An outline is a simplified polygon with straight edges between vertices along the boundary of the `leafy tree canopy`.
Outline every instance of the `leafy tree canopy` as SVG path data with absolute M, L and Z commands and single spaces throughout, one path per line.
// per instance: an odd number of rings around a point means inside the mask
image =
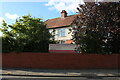
M 7 24 L 4 20 L 3 22 L 1 28 L 2 26 L 1 30 L 3 34 L 2 38 L 3 42 L 3 52 L 10 52 L 14 51 L 21 52 L 46 52 L 48 50 L 48 46 L 49 42 L 50 34 L 44 23 L 41 18 L 34 18 L 29 15 L 31 14 L 28 14 L 28 15 L 20 17 L 21 18 L 17 19 L 15 23 L 11 25 L 7 25 Z
M 72 39 L 76 42 L 75 43 L 79 45 L 80 49 L 80 51 L 87 53 L 120 53 L 120 25 L 119 27 L 120 20 L 119 16 L 120 8 L 120 2 L 101 2 L 95 3 L 91 2 L 87 2 L 83 5 L 79 5 L 78 10 L 81 15 L 79 16 L 73 24 L 74 26 L 78 26 L 77 27 L 73 27 L 74 30 L 73 35 L 74 38 Z

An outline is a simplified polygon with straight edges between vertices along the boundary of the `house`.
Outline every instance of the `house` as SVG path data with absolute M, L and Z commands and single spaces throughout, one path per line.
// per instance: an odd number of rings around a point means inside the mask
M 73 29 L 71 27 L 72 23 L 76 20 L 77 16 L 81 14 L 72 15 L 68 16 L 66 11 L 64 10 L 62 10 L 61 15 L 61 17 L 50 19 L 46 20 L 45 23 L 47 24 L 47 28 L 48 28 L 50 32 L 54 37 L 53 39 L 59 43 L 60 44 L 71 44 L 73 42 L 72 39 L 72 32 L 69 30 Z

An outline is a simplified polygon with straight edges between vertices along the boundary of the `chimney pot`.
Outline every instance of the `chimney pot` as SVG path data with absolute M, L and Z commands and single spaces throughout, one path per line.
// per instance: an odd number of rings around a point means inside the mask
M 67 17 L 67 12 L 64 10 L 62 10 L 61 15 L 62 19 L 63 18 Z

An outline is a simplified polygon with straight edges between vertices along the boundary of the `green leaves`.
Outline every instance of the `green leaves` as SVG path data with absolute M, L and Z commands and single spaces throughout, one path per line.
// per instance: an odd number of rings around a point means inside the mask
M 15 23 L 11 25 L 7 25 L 5 22 L 5 20 L 2 24 L 2 31 L 4 35 L 3 36 L 4 40 L 3 38 L 3 42 L 5 41 L 5 43 L 3 43 L 4 49 L 3 51 L 3 52 L 6 52 L 6 51 L 4 51 L 5 50 L 6 50 L 5 48 L 7 48 L 7 49 L 8 50 L 7 46 L 7 45 L 11 44 L 10 45 L 9 47 L 13 46 L 13 48 L 8 51 L 7 50 L 7 52 L 32 52 L 36 51 L 34 52 L 47 52 L 48 50 L 48 46 L 49 42 L 50 34 L 44 23 L 41 18 L 34 18 L 29 15 L 31 14 L 28 14 L 28 15 L 20 17 L 21 18 L 17 19 Z M 6 36 L 7 34 L 7 38 Z M 13 44 L 15 45 L 12 45 Z

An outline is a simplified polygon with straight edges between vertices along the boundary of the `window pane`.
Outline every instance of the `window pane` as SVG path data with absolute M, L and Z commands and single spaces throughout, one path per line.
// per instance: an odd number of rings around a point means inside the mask
M 59 38 L 61 35 L 61 30 L 59 28 L 58 33 Z
M 59 37 L 64 36 L 65 36 L 65 28 L 63 29 L 59 29 L 58 31 L 58 35 Z
M 61 36 L 65 36 L 65 29 L 61 29 Z

